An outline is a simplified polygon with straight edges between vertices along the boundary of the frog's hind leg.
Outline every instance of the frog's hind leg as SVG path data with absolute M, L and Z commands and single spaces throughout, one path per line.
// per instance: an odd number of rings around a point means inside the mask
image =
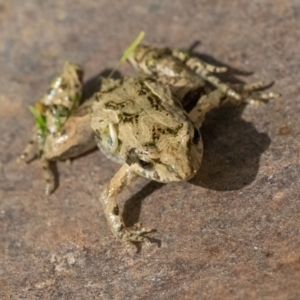
M 219 90 L 224 94 L 225 94 L 229 97 L 233 98 L 237 100 L 241 100 L 241 95 L 233 89 L 231 88 L 229 84 L 224 83 L 205 68 L 205 65 L 200 64 L 193 61 L 188 60 L 186 64 L 198 75 L 203 79 L 211 84 Z
M 220 81 L 221 80 L 212 74 L 213 73 L 223 73 L 227 71 L 227 67 L 219 67 L 211 65 L 203 61 L 196 57 L 192 57 L 186 56 L 182 52 L 178 51 L 173 51 L 173 56 L 177 57 L 178 58 L 182 61 L 191 69 L 204 80 L 210 83 L 215 87 L 228 96 L 237 99 L 235 100 L 240 100 L 242 96 L 238 93 L 227 84 L 224 83 Z
M 24 162 L 28 163 L 35 158 L 39 157 L 40 163 L 42 167 L 43 172 L 43 176 L 46 182 L 45 194 L 48 195 L 54 190 L 55 184 L 55 178 L 50 166 L 50 162 L 46 159 L 43 153 L 43 144 L 41 140 L 40 142 L 41 137 L 39 137 L 39 133 L 37 129 L 35 127 L 32 137 L 28 143 L 20 156 L 18 157 L 17 162 L 20 163 L 24 161 Z
M 211 92 L 200 97 L 200 98 L 195 106 L 189 114 L 190 117 L 197 127 L 201 126 L 204 120 L 206 113 L 215 108 L 216 108 L 225 103 L 229 103 L 237 105 L 256 102 L 266 101 L 271 99 L 278 98 L 281 94 L 273 92 L 266 93 L 255 90 L 267 87 L 262 81 L 254 83 L 245 85 L 241 84 L 236 84 L 231 86 L 234 88 L 240 93 L 241 97 L 239 100 L 233 97 L 231 97 L 226 93 L 221 90 L 217 89 Z

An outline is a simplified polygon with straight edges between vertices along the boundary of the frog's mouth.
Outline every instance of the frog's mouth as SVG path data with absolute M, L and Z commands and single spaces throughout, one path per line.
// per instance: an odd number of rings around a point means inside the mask
M 129 149 L 126 154 L 125 161 L 133 172 L 141 176 L 155 181 L 164 183 L 171 182 L 187 181 L 194 177 L 200 168 L 203 150 L 202 141 L 199 136 L 196 141 L 187 143 L 190 144 L 183 153 L 183 156 L 179 157 L 178 152 L 179 150 L 173 147 L 171 152 L 161 153 L 153 143 L 144 144 L 142 150 L 134 148 Z

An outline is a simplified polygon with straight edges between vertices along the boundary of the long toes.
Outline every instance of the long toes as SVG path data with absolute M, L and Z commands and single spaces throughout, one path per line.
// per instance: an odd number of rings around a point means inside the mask
M 17 159 L 17 163 L 27 163 L 31 161 L 33 158 L 34 160 L 34 155 L 29 156 L 27 152 L 23 152 Z
M 16 159 L 17 163 L 19 163 L 20 164 L 25 162 L 26 155 L 22 154 L 17 158 L 17 161 Z
M 246 91 L 253 91 L 264 87 L 267 86 L 264 80 L 262 80 L 257 82 L 246 84 L 244 85 L 243 90 Z
M 149 245 L 151 244 L 146 234 L 151 233 L 156 231 L 153 229 L 148 229 L 144 227 L 143 228 L 141 223 L 136 223 L 134 226 L 130 227 L 124 229 L 124 233 L 122 239 L 123 239 L 125 243 L 146 243 L 144 244 Z
M 268 93 L 263 93 L 259 96 L 263 99 L 275 99 L 281 97 L 281 94 L 279 93 L 274 92 L 270 92 Z
M 246 102 L 251 102 L 256 101 L 258 102 L 271 100 L 280 97 L 280 95 L 279 93 L 271 92 L 267 93 L 259 92 L 252 92 L 254 93 L 250 93 L 250 95 L 246 97 Z

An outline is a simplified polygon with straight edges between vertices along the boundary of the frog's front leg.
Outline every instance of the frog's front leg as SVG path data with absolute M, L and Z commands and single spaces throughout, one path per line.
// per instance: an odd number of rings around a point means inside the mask
M 104 189 L 100 197 L 100 200 L 103 206 L 105 216 L 109 224 L 111 230 L 115 237 L 126 244 L 135 243 L 140 243 L 144 242 L 147 244 L 149 244 L 147 237 L 143 236 L 147 233 L 149 233 L 153 231 L 142 228 L 140 222 L 131 227 L 126 227 L 122 217 L 117 203 L 116 198 L 121 191 L 138 177 L 137 173 L 132 172 L 129 165 L 124 164 L 115 175 Z
M 33 133 L 31 138 L 27 144 L 22 152 L 22 153 L 17 159 L 17 161 L 18 163 L 25 162 L 27 163 L 34 159 L 38 156 L 38 151 L 39 147 L 37 137 L 37 130 L 36 125 L 33 129 Z
M 40 163 L 42 167 L 43 173 L 43 178 L 45 179 L 46 183 L 45 194 L 48 195 L 54 190 L 55 185 L 54 181 L 54 176 L 51 170 L 50 166 L 50 162 L 45 156 L 43 152 L 43 149 L 38 149 L 40 148 L 37 139 L 38 139 L 36 131 L 35 131 L 32 137 L 20 156 L 18 157 L 17 162 L 19 163 L 24 162 L 28 163 L 35 158 L 39 156 Z
M 201 96 L 196 105 L 189 114 L 190 117 L 195 124 L 199 128 L 202 124 L 204 120 L 206 113 L 213 109 L 218 107 L 223 104 L 228 102 L 237 105 L 248 103 L 266 101 L 271 99 L 278 98 L 281 94 L 273 92 L 266 93 L 255 90 L 260 89 L 266 86 L 263 81 L 250 84 L 237 84 L 229 85 L 233 88 L 239 93 L 241 99 L 237 100 L 235 97 L 227 96 L 229 95 L 221 90 L 217 89 L 213 91 L 208 94 Z

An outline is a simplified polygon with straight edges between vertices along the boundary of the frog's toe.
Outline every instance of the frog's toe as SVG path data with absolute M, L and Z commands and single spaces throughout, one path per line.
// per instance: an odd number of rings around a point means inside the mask
M 146 235 L 150 233 L 157 231 L 153 229 L 149 229 L 142 227 L 142 223 L 137 223 L 133 225 L 135 226 L 129 227 L 127 227 L 123 229 L 122 241 L 126 244 L 130 244 L 135 243 L 139 244 L 144 243 L 147 245 L 150 245 L 151 243 Z
M 25 163 L 29 163 L 37 157 L 37 153 L 36 153 L 35 149 L 31 149 L 30 147 L 32 145 L 27 146 L 21 154 L 21 155 L 18 156 L 16 162 L 17 160 L 17 163 L 21 164 Z
M 23 153 L 17 157 L 16 162 L 19 164 L 25 163 L 26 161 L 26 154 Z
M 53 192 L 55 188 L 55 184 L 54 181 L 48 181 L 47 179 L 46 184 L 45 191 L 45 195 L 48 196 Z
M 244 98 L 246 103 L 251 104 L 259 104 L 263 102 L 266 102 L 270 100 L 275 99 L 281 96 L 281 94 L 280 93 L 272 92 L 265 93 L 263 92 L 250 92 L 249 95 Z

